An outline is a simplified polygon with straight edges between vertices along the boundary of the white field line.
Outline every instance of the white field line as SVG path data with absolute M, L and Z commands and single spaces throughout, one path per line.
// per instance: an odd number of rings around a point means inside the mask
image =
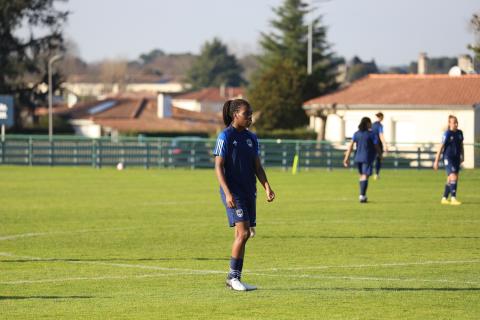
M 343 265 L 321 266 L 306 266 L 302 267 L 280 268 L 274 268 L 251 270 L 247 270 L 254 272 L 276 271 L 315 270 L 333 269 L 342 268 L 374 268 L 395 267 L 410 266 L 433 265 L 438 265 L 461 264 L 476 264 L 480 263 L 480 260 L 461 260 L 459 261 L 428 261 L 414 262 L 396 263 L 374 264 Z
M 144 265 L 111 263 L 88 261 L 89 262 L 78 261 L 69 261 L 68 263 L 114 266 L 125 268 L 134 268 L 167 271 L 180 271 L 175 273 L 170 273 L 130 276 L 114 276 L 92 277 L 80 277 L 51 279 L 29 280 L 23 280 L 0 282 L 0 284 L 22 284 L 37 283 L 52 282 L 75 281 L 88 280 L 86 281 L 97 280 L 122 279 L 135 278 L 141 278 L 166 276 L 199 275 L 225 274 L 225 271 L 172 268 Z M 373 281 L 396 282 L 418 282 L 441 283 L 476 285 L 480 285 L 480 282 L 466 281 L 457 281 L 445 279 L 428 279 L 406 278 L 392 278 L 372 277 L 350 276 L 329 276 L 302 274 L 300 275 L 284 274 L 275 274 L 252 272 L 248 272 L 249 275 L 268 277 L 300 278 L 313 279 L 348 280 L 359 281 Z M 51 258 L 48 259 L 36 257 L 22 256 L 18 256 L 10 253 L 0 252 L 0 256 L 4 256 L 22 258 L 27 258 L 33 260 L 55 260 Z M 437 264 L 441 262 L 437 260 Z
M 395 281 L 404 282 L 423 282 L 446 283 L 459 284 L 480 285 L 480 282 L 466 281 L 459 281 L 444 279 L 428 279 L 406 278 L 394 278 L 372 277 L 350 276 L 328 276 L 314 275 L 304 274 L 298 275 L 286 274 L 284 275 L 280 274 L 252 273 L 248 272 L 249 275 L 253 275 L 269 277 L 299 278 L 314 279 L 320 279 L 343 280 L 366 281 L 384 281 L 397 282 Z
M 226 274 L 226 271 L 210 270 L 187 269 L 181 268 L 172 268 L 155 266 L 138 264 L 111 263 L 102 262 L 88 261 L 69 261 L 69 263 L 82 264 L 101 265 L 106 266 L 110 266 L 124 268 L 132 268 L 143 269 L 163 271 L 178 271 L 185 272 L 193 274 Z
M 42 232 L 28 233 L 9 235 L 4 236 L 0 236 L 0 241 L 20 239 L 21 238 L 35 237 L 42 236 L 46 236 L 58 234 L 67 234 L 88 233 L 101 232 L 118 231 L 122 231 L 134 229 L 138 229 L 139 228 L 130 227 L 128 228 L 121 228 L 99 229 L 88 229 L 82 230 L 62 231 Z
M 90 281 L 113 280 L 136 279 L 148 278 L 163 277 L 177 276 L 186 275 L 198 275 L 198 272 L 194 273 L 190 272 L 179 272 L 177 273 L 167 273 L 149 274 L 126 276 L 109 276 L 87 277 L 78 277 L 60 278 L 50 279 L 28 280 L 20 280 L 8 281 L 0 282 L 0 284 L 5 285 L 33 284 L 42 283 L 55 283 L 60 282 L 83 281 Z
M 175 271 L 184 273 L 199 274 L 225 274 L 227 271 L 209 270 L 190 269 L 182 268 L 172 268 L 156 266 L 139 264 L 112 263 L 96 261 L 61 261 L 71 264 L 84 264 L 104 266 L 110 266 L 124 268 L 129 268 L 144 269 L 162 271 Z M 0 252 L 0 256 L 24 259 L 35 261 L 41 260 L 42 261 L 55 261 L 55 258 L 44 258 L 28 256 L 22 256 L 13 254 L 6 252 Z
M 173 276 L 210 275 L 213 273 L 209 272 L 204 272 L 201 270 L 197 270 L 193 272 L 163 273 L 157 274 L 150 274 L 127 276 L 111 276 L 89 277 L 80 277 L 60 278 L 50 279 L 28 280 L 5 281 L 0 283 L 0 284 L 5 285 L 38 284 L 39 283 L 52 283 L 78 281 L 92 281 L 113 280 L 136 279 L 146 278 L 167 277 Z M 472 285 L 479 285 L 480 282 L 466 281 L 455 281 L 444 279 L 427 279 L 405 278 L 393 278 L 371 277 L 339 276 L 318 276 L 305 274 L 301 275 L 283 275 L 275 274 L 253 273 L 248 274 L 263 277 L 273 277 L 313 279 L 343 280 L 362 281 L 394 282 L 417 282 L 442 283 Z M 216 271 L 216 273 L 226 273 L 223 271 Z

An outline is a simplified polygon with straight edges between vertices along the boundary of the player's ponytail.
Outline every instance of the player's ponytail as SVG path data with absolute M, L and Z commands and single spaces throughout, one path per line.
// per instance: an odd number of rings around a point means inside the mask
M 232 100 L 228 100 L 224 103 L 222 111 L 223 120 L 226 127 L 230 126 L 233 121 L 234 114 L 239 110 L 242 105 L 246 106 L 250 109 L 250 105 L 249 102 L 243 99 L 234 99 Z
M 230 110 L 230 105 L 232 101 L 233 100 L 228 100 L 224 103 L 222 113 L 225 126 L 228 127 L 231 123 L 233 120 L 233 115 L 231 115 Z

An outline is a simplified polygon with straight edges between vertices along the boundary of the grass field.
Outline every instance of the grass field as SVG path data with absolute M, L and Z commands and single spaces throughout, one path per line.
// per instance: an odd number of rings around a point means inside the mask
M 0 171 L 0 319 L 300 319 L 480 319 L 480 171 L 463 171 L 459 185 L 458 198 L 465 203 L 459 207 L 439 205 L 445 177 L 443 171 L 385 171 L 380 181 L 370 181 L 368 205 L 357 204 L 357 174 L 349 170 L 302 172 L 296 176 L 276 170 L 266 170 L 278 200 L 268 205 L 259 191 L 257 236 L 248 243 L 243 280 L 260 288 L 256 291 L 243 293 L 229 291 L 224 286 L 233 232 L 227 225 L 213 170 L 158 170 L 128 169 L 120 172 L 112 169 L 2 167 Z

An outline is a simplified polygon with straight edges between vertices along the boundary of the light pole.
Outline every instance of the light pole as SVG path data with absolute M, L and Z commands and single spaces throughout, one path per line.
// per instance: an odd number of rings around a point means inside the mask
M 52 102 L 53 98 L 52 87 L 52 67 L 53 63 L 59 60 L 64 56 L 60 54 L 58 54 L 50 58 L 50 59 L 48 63 L 48 106 L 49 122 L 48 120 L 49 126 L 49 141 L 52 142 L 53 136 L 53 117 Z

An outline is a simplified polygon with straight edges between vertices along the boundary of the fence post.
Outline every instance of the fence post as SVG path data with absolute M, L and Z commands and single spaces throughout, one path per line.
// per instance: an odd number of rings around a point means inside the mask
M 162 160 L 162 153 L 161 138 L 158 138 L 158 148 L 157 146 L 158 152 L 158 156 L 157 163 L 159 168 L 161 168 Z
M 283 149 L 282 154 L 282 166 L 284 171 L 288 170 L 287 169 L 287 161 L 286 157 L 287 155 L 287 151 L 285 150 L 286 144 L 283 144 L 282 149 Z
M 50 166 L 53 166 L 54 158 L 53 160 L 54 155 L 54 151 L 53 149 L 54 145 L 53 138 L 51 142 L 50 140 L 49 147 L 49 158 Z
M 32 166 L 33 164 L 33 143 L 32 138 L 33 137 L 29 136 L 28 153 L 28 158 L 29 166 Z
M 1 143 L 1 163 L 4 164 L 5 162 L 5 141 L 2 140 Z
M 190 152 L 190 159 L 191 165 L 191 169 L 195 169 L 196 165 L 196 158 L 195 153 L 196 155 L 195 146 L 195 142 Z
M 418 147 L 417 150 L 417 170 L 420 170 L 421 168 L 421 147 Z
M 92 167 L 94 167 L 95 169 L 96 165 L 96 146 L 95 139 L 92 139 L 92 148 L 91 152 L 92 162 L 91 161 Z
M 98 141 L 97 155 L 98 153 L 97 160 L 97 168 L 101 168 L 102 166 L 102 144 L 100 138 Z
M 398 169 L 399 165 L 398 156 L 399 158 L 398 153 L 398 147 L 396 146 L 395 145 L 394 161 L 394 165 L 395 169 Z
M 148 169 L 149 169 L 150 155 L 150 150 L 148 140 L 145 144 L 146 150 L 146 157 L 145 168 Z
M 73 161 L 74 165 L 78 165 L 78 143 L 79 145 L 78 141 L 75 141 L 74 146 L 74 159 Z
M 328 144 L 327 150 L 327 165 L 328 171 L 332 171 L 333 170 L 332 161 L 332 145 L 330 144 Z

